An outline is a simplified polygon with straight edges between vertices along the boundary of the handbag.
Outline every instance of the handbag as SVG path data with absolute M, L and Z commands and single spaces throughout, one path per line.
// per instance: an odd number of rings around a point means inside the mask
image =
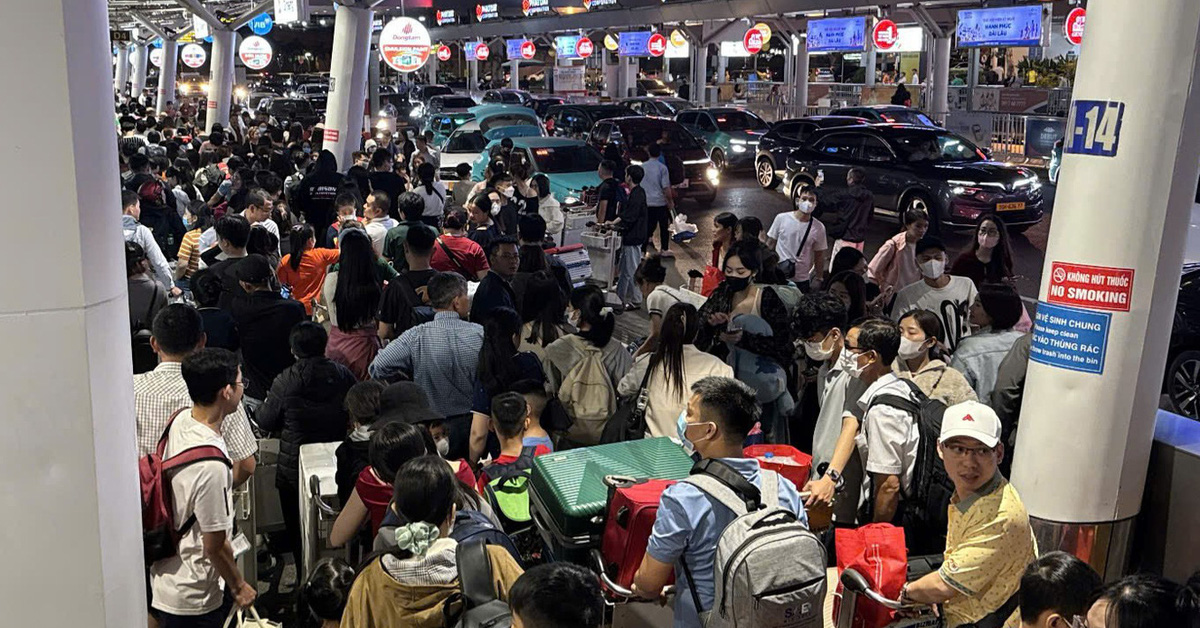
M 605 425 L 599 444 L 606 444 L 640 439 L 644 438 L 647 429 L 646 418 L 646 412 L 648 404 L 648 390 L 647 385 L 652 370 L 647 364 L 647 369 L 637 393 L 627 401 L 619 404 L 617 410 Z
M 236 608 L 232 609 L 224 624 L 224 628 L 282 628 L 282 623 L 262 619 L 257 612 L 255 608 L 252 606 L 248 608 L 250 619 L 246 618 L 242 609 Z M 237 618 L 236 623 L 232 623 L 235 617 Z
M 856 529 L 840 528 L 834 533 L 839 580 L 844 569 L 852 568 L 866 578 L 871 587 L 887 598 L 897 599 L 907 578 L 907 551 L 905 541 L 904 529 L 885 523 L 872 523 Z M 895 612 L 861 597 L 855 609 L 852 628 L 882 628 L 889 625 L 894 617 Z M 838 618 L 842 589 L 839 581 L 833 612 L 834 622 Z
M 724 279 L 724 275 L 722 271 L 716 267 L 711 265 L 705 267 L 703 274 L 700 292 L 703 297 L 709 297 L 716 288 Z

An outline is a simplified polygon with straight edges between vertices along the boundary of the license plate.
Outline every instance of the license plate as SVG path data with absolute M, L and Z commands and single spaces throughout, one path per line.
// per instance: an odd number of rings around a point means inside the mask
M 1015 211 L 1024 210 L 1026 206 L 1025 202 L 1011 202 L 1007 203 L 997 203 L 997 211 Z

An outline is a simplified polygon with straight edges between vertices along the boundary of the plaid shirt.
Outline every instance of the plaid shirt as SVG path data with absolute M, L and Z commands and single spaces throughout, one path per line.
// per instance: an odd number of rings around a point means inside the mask
M 178 409 L 193 406 L 186 384 L 181 374 L 181 364 L 177 362 L 162 362 L 152 371 L 134 376 L 135 403 L 139 456 L 146 456 L 155 450 L 171 416 Z M 236 462 L 253 456 L 258 450 L 257 442 L 251 430 L 247 415 L 240 405 L 236 412 L 226 417 L 222 424 L 221 433 L 227 445 L 231 459 Z
M 483 329 L 480 325 L 462 320 L 457 313 L 450 311 L 438 311 L 434 320 L 409 329 L 379 352 L 369 368 L 370 375 L 376 379 L 388 379 L 401 372 L 411 373 L 413 382 L 419 385 L 426 394 L 433 409 L 447 418 L 469 413 L 474 392 L 478 359 L 483 340 Z

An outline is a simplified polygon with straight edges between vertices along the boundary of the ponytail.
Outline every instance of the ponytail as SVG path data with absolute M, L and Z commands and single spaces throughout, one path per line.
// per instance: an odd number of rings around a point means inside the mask
M 290 232 L 290 237 L 291 251 L 289 259 L 289 265 L 293 271 L 299 271 L 303 256 L 308 248 L 308 241 L 314 237 L 314 231 L 312 226 L 305 223 L 301 223 L 293 226 Z
M 417 176 L 425 187 L 427 194 L 431 196 L 434 194 L 434 182 L 436 170 L 432 163 L 426 162 L 417 167 Z
M 570 297 L 570 305 L 580 312 L 580 321 L 588 324 L 590 328 L 586 331 L 581 331 L 577 334 L 595 346 L 602 349 L 608 345 L 615 328 L 615 316 L 611 308 L 606 305 L 604 292 L 596 286 L 586 285 L 573 290 Z
M 664 366 L 665 387 L 669 390 L 673 385 L 677 398 L 683 398 L 685 389 L 683 355 L 684 346 L 694 342 L 699 330 L 699 318 L 696 308 L 691 304 L 680 302 L 673 305 L 664 313 L 660 331 L 658 346 L 650 358 L 647 372 L 651 372 L 660 365 Z

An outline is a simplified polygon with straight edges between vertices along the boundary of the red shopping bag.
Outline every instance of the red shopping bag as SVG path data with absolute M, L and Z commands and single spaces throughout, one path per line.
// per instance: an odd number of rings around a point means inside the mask
M 709 297 L 718 285 L 724 280 L 724 273 L 716 267 L 709 265 L 704 270 L 701 286 L 700 294 L 705 297 Z
M 872 588 L 881 592 L 885 597 L 897 599 L 907 576 L 907 553 L 903 529 L 886 523 L 874 523 L 855 529 L 837 529 L 835 533 L 835 544 L 839 581 L 833 609 L 833 621 L 838 617 L 842 592 L 840 577 L 844 569 L 851 568 L 864 576 Z M 894 612 L 861 596 L 857 600 L 852 628 L 882 628 L 892 621 Z

